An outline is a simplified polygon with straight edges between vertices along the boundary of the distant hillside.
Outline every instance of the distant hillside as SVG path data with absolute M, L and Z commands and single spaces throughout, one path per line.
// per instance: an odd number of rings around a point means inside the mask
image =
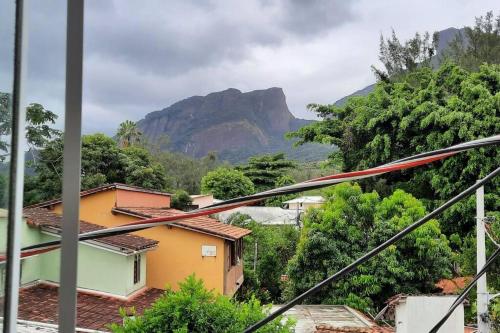
M 169 142 L 168 146 L 163 148 L 184 153 L 191 156 L 198 157 L 204 156 L 211 151 L 216 151 L 221 159 L 236 163 L 243 162 L 249 157 L 256 154 L 279 152 L 283 151 L 291 158 L 305 161 L 322 160 L 331 152 L 331 148 L 322 145 L 310 144 L 297 148 L 292 148 L 292 142 L 284 139 L 284 133 L 298 129 L 312 121 L 295 118 L 290 112 L 286 103 L 286 98 L 281 88 L 272 88 L 244 93 L 236 89 L 231 89 L 213 93 L 206 96 L 195 96 L 187 98 L 159 111 L 151 112 L 138 122 L 138 126 L 146 137 L 152 142 L 160 142 L 163 136 L 168 136 Z
M 453 27 L 440 31 L 439 32 L 439 38 L 437 50 L 437 54 L 432 60 L 432 65 L 438 65 L 439 59 L 443 54 L 444 50 L 448 47 L 449 43 L 453 41 L 456 36 L 459 32 L 463 32 L 464 29 L 459 29 Z M 333 104 L 337 106 L 341 106 L 345 104 L 350 97 L 359 96 L 365 96 L 372 92 L 376 84 L 372 84 L 361 89 L 356 91 L 353 93 L 341 98 Z

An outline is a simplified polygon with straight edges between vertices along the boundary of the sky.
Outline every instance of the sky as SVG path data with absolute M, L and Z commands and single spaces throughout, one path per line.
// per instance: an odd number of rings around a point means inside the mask
M 380 34 L 389 35 L 393 28 L 402 41 L 412 36 L 415 32 L 436 31 L 473 24 L 475 16 L 483 15 L 489 10 L 500 13 L 499 0 L 470 1 L 460 0 L 453 1 L 339 0 L 229 0 L 225 1 L 193 0 L 85 0 L 83 133 L 101 132 L 113 135 L 119 123 L 127 119 L 137 121 L 150 112 L 162 109 L 184 98 L 234 88 L 244 92 L 272 87 L 282 87 L 290 110 L 296 117 L 313 119 L 314 115 L 305 108 L 308 103 L 331 103 L 376 81 L 369 66 L 378 64 L 378 50 Z M 57 127 L 62 127 L 64 111 L 65 37 L 65 1 L 59 0 L 28 1 L 28 68 L 26 92 L 27 101 L 40 103 L 60 116 Z M 3 0 L 0 5 L 0 39 L 8 42 L 0 43 L 0 91 L 9 91 L 11 87 L 12 20 L 13 6 Z

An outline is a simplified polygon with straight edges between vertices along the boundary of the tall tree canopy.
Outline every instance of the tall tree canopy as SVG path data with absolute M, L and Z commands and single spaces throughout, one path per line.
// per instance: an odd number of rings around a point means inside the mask
M 380 52 L 379 59 L 385 67 L 385 71 L 372 66 L 372 68 L 378 77 L 382 79 L 397 78 L 420 67 L 430 67 L 432 59 L 436 54 L 439 37 L 438 33 L 433 33 L 432 40 L 428 32 L 421 35 L 417 32 L 414 37 L 402 43 L 401 43 L 393 29 L 391 37 L 386 39 L 381 34 L 380 41 Z
M 262 191 L 270 189 L 274 187 L 278 179 L 286 174 L 287 170 L 295 166 L 294 162 L 286 159 L 284 153 L 279 153 L 275 154 L 270 154 L 250 157 L 247 164 L 240 167 L 243 172 L 253 183 L 258 191 Z
M 142 138 L 142 134 L 138 128 L 136 123 L 130 120 L 126 120 L 120 124 L 117 132 L 116 136 L 121 147 L 127 147 L 139 144 Z
M 44 108 L 41 104 L 35 103 L 30 103 L 26 110 L 26 139 L 31 148 L 37 148 L 54 138 L 58 137 L 61 132 L 52 127 L 55 123 L 58 117 L 56 114 L 51 111 Z M 6 154 L 9 150 L 9 143 L 2 138 L 11 134 L 12 126 L 10 94 L 0 92 L 0 151 Z
M 113 139 L 102 134 L 84 135 L 82 141 L 82 190 L 114 182 L 119 182 L 153 189 L 164 190 L 169 187 L 169 180 L 162 165 L 154 161 L 152 157 L 147 150 L 136 147 L 119 148 L 117 144 Z M 36 176 L 27 178 L 25 189 L 26 193 L 25 200 L 30 203 L 53 198 L 61 195 L 63 160 L 63 139 L 59 138 L 45 144 L 44 148 L 39 151 L 37 161 L 35 165 Z
M 202 193 L 211 193 L 216 199 L 224 200 L 246 195 L 254 194 L 255 190 L 254 185 L 251 180 L 240 171 L 235 169 L 224 167 L 220 167 L 210 172 L 202 178 L 201 185 L 201 189 Z
M 341 184 L 325 191 L 327 201 L 323 208 L 309 210 L 305 215 L 304 226 L 296 255 L 290 260 L 288 269 L 289 281 L 286 287 L 286 293 L 290 298 L 298 295 L 352 262 L 366 252 L 425 215 L 425 209 L 422 203 L 402 190 L 397 190 L 390 196 L 382 200 L 376 192 L 364 193 L 358 185 Z M 336 283 L 324 287 L 321 293 L 310 297 L 307 303 L 346 304 L 364 311 L 379 309 L 388 298 L 398 293 L 413 293 L 428 292 L 432 290 L 436 281 L 450 274 L 451 263 L 450 259 L 451 253 L 446 237 L 441 233 L 438 221 L 431 220 L 360 267 L 357 272 Z
M 451 145 L 500 133 L 500 65 L 483 65 L 478 72 L 469 72 L 454 64 L 446 63 L 437 72 L 427 68 L 418 69 L 397 81 L 379 81 L 373 92 L 366 96 L 351 98 L 344 107 L 313 104 L 308 107 L 324 119 L 302 128 L 290 135 L 299 138 L 300 142 L 320 142 L 338 145 L 339 150 L 330 157 L 342 165 L 344 170 L 355 170 L 371 167 L 417 153 L 446 147 Z M 420 198 L 444 200 L 449 198 L 488 173 L 498 166 L 497 147 L 472 150 L 447 159 L 443 162 L 402 172 L 392 173 L 386 177 L 389 185 L 398 185 Z M 456 205 L 446 212 L 446 223 L 442 226 L 449 232 L 467 233 L 475 225 L 472 200 Z M 499 210 L 500 196 L 499 197 L 500 179 L 497 177 L 487 189 L 487 210 Z
M 479 66 L 484 63 L 496 64 L 500 63 L 500 14 L 496 16 L 490 11 L 485 16 L 477 17 L 474 27 L 465 27 L 450 44 L 448 49 L 445 53 L 445 58 L 448 57 L 464 68 L 471 70 L 478 70 Z

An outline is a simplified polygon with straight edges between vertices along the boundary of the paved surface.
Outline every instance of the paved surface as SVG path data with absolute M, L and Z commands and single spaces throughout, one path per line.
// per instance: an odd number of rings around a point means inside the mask
M 369 319 L 358 312 L 346 306 L 340 305 L 297 305 L 285 313 L 285 317 L 291 317 L 297 320 L 295 331 L 297 333 L 310 333 L 316 331 L 316 327 L 322 324 L 334 327 L 371 328 L 372 324 Z M 276 305 L 272 307 L 271 312 L 276 311 L 280 306 Z

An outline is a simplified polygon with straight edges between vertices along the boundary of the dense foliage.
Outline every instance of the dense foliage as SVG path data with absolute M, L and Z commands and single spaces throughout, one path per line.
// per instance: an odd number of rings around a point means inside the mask
M 281 294 L 282 290 L 281 285 L 281 275 L 286 274 L 287 263 L 295 253 L 299 238 L 299 232 L 296 227 L 287 225 L 283 226 L 264 226 L 252 220 L 248 215 L 237 214 L 232 215 L 228 223 L 252 230 L 251 234 L 244 238 L 244 247 L 243 258 L 245 273 L 245 280 L 239 292 L 239 297 L 243 299 L 250 299 L 253 294 L 263 302 L 272 302 L 276 303 L 282 301 Z
M 290 298 L 298 295 L 352 262 L 370 249 L 383 242 L 402 229 L 425 215 L 425 209 L 422 203 L 409 194 L 401 190 L 397 190 L 387 198 L 381 199 L 376 192 L 364 193 L 358 185 L 341 184 L 324 192 L 328 200 L 323 208 L 310 210 L 306 213 L 300 241 L 296 255 L 290 260 L 288 268 L 289 281 L 286 287 L 286 295 Z M 436 281 L 451 274 L 451 251 L 446 237 L 441 233 L 438 221 L 432 220 L 360 267 L 356 273 L 336 283 L 324 288 L 321 293 L 311 297 L 306 301 L 310 303 L 346 304 L 364 311 L 379 309 L 388 298 L 399 293 L 431 292 Z
M 193 276 L 189 276 L 184 283 L 180 283 L 180 291 L 166 290 L 163 296 L 156 300 L 154 304 L 141 315 L 132 319 L 125 316 L 123 325 L 113 324 L 109 326 L 114 333 L 133 333 L 156 332 L 195 333 L 216 332 L 239 333 L 252 324 L 265 317 L 270 309 L 262 307 L 259 301 L 253 298 L 246 302 L 233 302 L 229 297 L 215 294 L 205 289 L 202 281 L 197 279 Z M 263 333 L 282 333 L 293 332 L 293 322 L 289 320 L 281 324 L 281 318 L 278 318 L 257 331 Z
M 478 72 L 469 72 L 449 62 L 436 71 L 426 68 L 419 69 L 396 81 L 381 81 L 368 96 L 351 98 L 345 106 L 311 104 L 309 108 L 324 119 L 291 133 L 303 142 L 315 141 L 336 144 L 340 149 L 330 157 L 343 165 L 343 170 L 356 170 L 381 164 L 417 153 L 442 148 L 454 144 L 500 133 L 500 65 L 483 65 Z M 441 163 L 435 163 L 430 167 L 422 167 L 399 173 L 393 173 L 386 177 L 388 185 L 396 185 L 423 199 L 442 200 L 449 198 L 499 166 L 496 147 L 472 150 L 447 159 Z M 473 217 L 473 202 L 470 200 L 459 204 L 447 212 L 443 228 L 449 233 L 456 232 L 467 233 L 475 223 Z M 488 196 L 487 205 L 488 210 L 498 210 L 500 181 L 498 177 L 487 189 Z
M 171 207 L 177 209 L 181 210 L 185 210 L 192 204 L 192 200 L 190 196 L 186 191 L 182 190 L 176 190 L 172 196 L 171 199 Z
M 166 152 L 167 151 L 162 152 L 153 150 L 153 153 L 161 164 L 164 166 L 172 180 L 172 187 L 175 189 L 181 189 L 186 191 L 191 194 L 199 194 L 201 190 L 201 180 L 208 172 L 212 171 L 222 164 L 215 153 L 211 153 L 200 159 L 193 158 L 180 153 Z
M 246 195 L 254 194 L 255 190 L 254 186 L 251 180 L 240 171 L 235 169 L 224 167 L 220 167 L 215 170 L 209 172 L 202 178 L 201 185 L 201 189 L 202 193 L 210 193 L 217 199 L 224 200 Z
M 449 46 L 445 53 L 445 57 L 449 58 L 464 68 L 471 70 L 478 70 L 483 63 L 496 64 L 500 64 L 500 14 L 495 17 L 491 11 L 485 15 L 477 18 L 474 27 L 464 27 L 463 32 L 460 32 L 455 39 Z
M 295 166 L 294 162 L 286 159 L 284 153 L 279 153 L 277 154 L 270 154 L 250 157 L 247 164 L 240 167 L 239 168 L 253 183 L 257 191 L 264 191 L 275 187 L 278 179 L 284 176 L 289 169 Z
M 154 161 L 152 157 L 147 150 L 137 147 L 131 146 L 121 149 L 114 140 L 102 134 L 94 134 L 82 136 L 82 189 L 87 189 L 110 183 L 117 182 L 153 189 L 162 190 L 169 188 L 169 180 L 162 165 Z M 32 203 L 56 197 L 61 195 L 63 160 L 63 139 L 60 137 L 45 144 L 43 149 L 39 150 L 34 164 L 35 176 L 28 176 L 25 185 L 25 203 Z

